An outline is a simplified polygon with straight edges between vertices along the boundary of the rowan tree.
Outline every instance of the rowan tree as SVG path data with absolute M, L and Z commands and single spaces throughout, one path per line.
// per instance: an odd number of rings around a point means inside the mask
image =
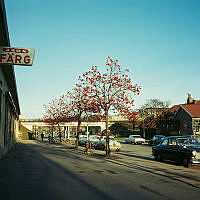
M 123 71 L 117 60 L 114 60 L 108 57 L 105 66 L 101 72 L 98 66 L 93 66 L 89 71 L 84 73 L 79 77 L 78 81 L 79 81 L 78 85 L 84 90 L 86 95 L 87 95 L 88 99 L 92 99 L 92 101 L 96 107 L 100 108 L 104 115 L 106 124 L 106 156 L 110 156 L 109 140 L 108 121 L 108 117 L 111 112 L 118 112 L 121 114 L 126 114 L 132 112 L 134 104 L 134 95 L 140 94 L 141 87 L 136 84 L 133 84 L 131 79 L 128 75 L 128 70 Z
M 83 120 L 86 121 L 90 121 L 95 119 L 96 121 L 99 120 L 100 110 L 97 103 L 93 100 L 95 100 L 93 94 L 94 96 L 94 91 L 86 86 L 87 87 L 84 87 L 80 84 L 76 84 L 76 87 L 72 89 L 72 91 L 67 92 L 66 98 L 69 99 L 70 103 L 69 103 L 71 118 L 70 120 L 72 121 L 76 121 L 78 122 L 77 131 L 77 135 L 76 140 L 75 147 L 78 148 L 78 143 L 80 132 L 81 123 Z

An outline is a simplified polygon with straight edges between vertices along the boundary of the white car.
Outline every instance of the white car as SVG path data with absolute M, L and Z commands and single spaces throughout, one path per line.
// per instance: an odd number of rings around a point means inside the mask
M 145 139 L 143 138 L 139 135 L 129 135 L 129 138 L 125 138 L 125 143 L 136 144 L 141 144 L 145 143 Z
M 88 141 L 89 139 L 89 142 L 93 145 L 94 145 L 100 141 L 101 137 L 102 136 L 94 135 L 90 135 Z
M 114 139 L 114 137 L 110 137 L 109 142 L 109 147 L 111 151 L 118 151 L 116 152 L 120 151 L 121 147 L 121 144 Z M 95 144 L 95 149 L 98 150 L 102 150 L 104 151 L 106 147 L 106 139 L 103 139 L 99 140 L 99 142 Z

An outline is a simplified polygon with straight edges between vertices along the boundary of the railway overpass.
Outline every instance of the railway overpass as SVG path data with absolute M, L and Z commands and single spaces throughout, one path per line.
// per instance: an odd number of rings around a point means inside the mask
M 20 122 L 20 126 L 22 126 L 29 130 L 31 132 L 37 132 L 41 130 L 44 130 L 45 128 L 50 130 L 52 127 L 51 125 L 45 122 L 38 120 L 23 120 L 21 121 Z M 85 132 L 89 132 L 93 134 L 99 133 L 105 129 L 105 122 L 103 121 L 99 121 L 101 122 L 82 122 L 80 127 L 81 131 Z M 76 134 L 77 130 L 78 122 L 67 122 L 59 124 L 60 131 L 61 130 L 65 135 L 69 135 Z M 58 131 L 58 125 L 55 125 L 53 130 L 56 132 L 57 129 Z
M 44 132 L 48 134 L 50 131 L 56 132 L 60 129 L 64 137 L 69 137 L 70 135 L 74 135 L 78 132 L 77 131 L 78 122 L 69 122 L 61 123 L 58 128 L 58 125 L 54 126 L 53 128 L 53 130 L 51 125 L 41 120 L 35 119 L 23 119 L 19 121 L 19 131 L 21 127 L 26 127 L 24 128 L 28 131 L 26 132 L 39 133 Z M 102 131 L 106 129 L 106 126 L 105 121 L 98 121 L 96 122 L 82 122 L 80 128 L 81 132 L 93 134 L 97 134 L 102 132 Z M 109 116 L 109 122 L 108 126 L 110 126 L 115 123 L 118 122 L 127 121 L 127 118 L 124 117 L 120 115 Z M 20 135 L 20 131 L 19 132 L 19 136 Z

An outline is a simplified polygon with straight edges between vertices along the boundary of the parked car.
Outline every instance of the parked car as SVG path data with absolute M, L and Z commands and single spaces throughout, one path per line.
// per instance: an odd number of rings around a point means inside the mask
M 79 135 L 79 139 L 78 143 L 80 146 L 84 146 L 87 140 L 87 136 L 85 135 Z
M 168 137 L 165 137 L 160 144 L 152 147 L 152 153 L 156 160 L 160 161 L 167 160 L 173 161 L 186 167 L 190 167 L 192 165 L 200 165 L 200 144 L 195 138 L 186 136 L 172 136 Z
M 90 139 L 88 139 L 92 146 L 93 146 L 97 143 L 98 143 L 101 138 L 101 136 L 97 135 L 90 135 L 89 138 Z
M 82 135 L 80 136 L 79 137 L 79 145 L 81 146 L 85 146 L 86 142 L 92 143 L 90 144 L 93 146 L 100 140 L 101 136 L 95 135 L 90 135 L 87 139 L 87 136 L 86 135 Z
M 126 143 L 129 144 L 127 143 L 134 144 L 141 144 L 145 143 L 145 139 L 143 138 L 139 135 L 129 135 L 129 138 L 125 138 L 125 143 Z
M 116 152 L 120 151 L 121 147 L 121 144 L 114 139 L 115 138 L 111 136 L 109 139 L 109 146 L 111 151 L 118 151 Z M 106 138 L 103 138 L 99 140 L 94 146 L 95 149 L 98 150 L 103 150 L 103 152 L 106 148 Z
M 164 138 L 166 137 L 163 135 L 155 135 L 149 142 L 149 144 L 153 146 L 153 145 L 157 145 L 160 144 L 160 143 L 163 139 Z

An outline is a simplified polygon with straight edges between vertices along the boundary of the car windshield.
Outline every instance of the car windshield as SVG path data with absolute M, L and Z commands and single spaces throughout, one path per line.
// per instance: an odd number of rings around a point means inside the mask
M 200 142 L 200 136 L 194 136 L 192 137 L 198 141 L 199 144 Z
M 134 135 L 133 137 L 137 138 L 141 138 L 141 136 L 137 135 L 139 136 L 135 135 L 137 136 Z
M 178 138 L 177 141 L 179 145 L 200 145 L 200 144 L 196 139 L 190 138 Z

